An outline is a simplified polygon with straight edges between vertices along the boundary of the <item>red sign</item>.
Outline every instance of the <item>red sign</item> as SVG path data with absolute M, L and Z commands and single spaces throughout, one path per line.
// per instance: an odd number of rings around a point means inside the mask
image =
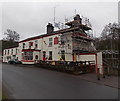
M 55 37 L 54 40 L 54 44 L 58 44 L 58 37 Z

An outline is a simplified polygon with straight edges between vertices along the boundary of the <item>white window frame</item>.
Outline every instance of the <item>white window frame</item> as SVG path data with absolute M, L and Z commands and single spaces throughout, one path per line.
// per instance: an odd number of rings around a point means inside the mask
M 53 37 L 49 38 L 49 46 L 52 46 L 53 44 L 53 38 L 51 38 Z

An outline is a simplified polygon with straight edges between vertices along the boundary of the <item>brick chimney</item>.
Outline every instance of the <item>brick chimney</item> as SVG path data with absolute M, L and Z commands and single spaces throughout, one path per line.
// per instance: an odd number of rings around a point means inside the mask
M 82 23 L 82 19 L 81 19 L 79 14 L 77 14 L 74 18 L 74 20 L 76 20 L 80 22 L 80 25 Z
M 50 23 L 48 23 L 47 28 L 47 34 L 49 34 L 53 32 L 54 30 L 54 28 L 52 24 Z

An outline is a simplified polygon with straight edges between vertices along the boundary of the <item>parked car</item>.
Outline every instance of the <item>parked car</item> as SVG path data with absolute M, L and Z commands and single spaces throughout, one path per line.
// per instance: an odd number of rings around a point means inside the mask
M 16 59 L 12 59 L 7 62 L 10 64 L 22 64 L 22 62 Z

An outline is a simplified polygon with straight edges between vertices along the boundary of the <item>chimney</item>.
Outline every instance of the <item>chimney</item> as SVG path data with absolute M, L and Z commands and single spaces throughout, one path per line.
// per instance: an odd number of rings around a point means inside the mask
M 78 20 L 80 23 L 81 24 L 82 23 L 82 19 L 81 19 L 79 14 L 77 14 L 74 18 L 74 20 Z
M 50 23 L 48 23 L 47 28 L 47 34 L 49 34 L 53 32 L 54 30 L 54 28 L 52 24 Z

